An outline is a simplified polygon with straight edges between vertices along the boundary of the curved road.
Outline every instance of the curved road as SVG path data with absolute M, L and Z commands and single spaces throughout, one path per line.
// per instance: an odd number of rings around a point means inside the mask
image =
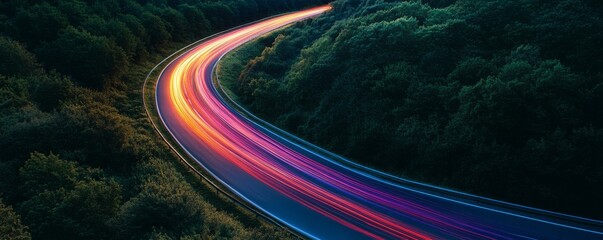
M 329 10 L 329 5 L 279 16 L 223 33 L 201 43 L 172 61 L 161 74 L 156 86 L 156 105 L 163 123 L 173 137 L 190 156 L 235 194 L 263 212 L 310 238 L 355 239 L 597 239 L 603 239 L 602 222 L 579 218 L 500 202 L 400 179 L 347 162 L 339 157 L 270 126 L 241 109 L 237 109 L 220 95 L 220 88 L 212 79 L 213 71 L 219 59 L 227 52 L 254 38 L 297 21 L 316 16 Z

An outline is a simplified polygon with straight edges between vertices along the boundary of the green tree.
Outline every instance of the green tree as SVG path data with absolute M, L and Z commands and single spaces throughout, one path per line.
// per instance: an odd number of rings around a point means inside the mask
M 52 73 L 42 77 L 35 78 L 33 85 L 33 89 L 31 92 L 31 98 L 37 105 L 40 110 L 45 111 L 49 111 L 58 109 L 62 101 L 68 99 L 69 95 L 73 93 L 73 84 L 70 79 L 62 76 L 56 73 Z
M 84 86 L 99 89 L 103 87 L 107 81 L 117 79 L 127 68 L 127 59 L 122 49 L 105 37 L 94 36 L 87 32 L 82 31 L 69 27 L 55 41 L 42 45 L 38 52 L 41 60 L 48 66 L 56 69 L 60 72 L 71 75 L 76 82 Z
M 600 5 L 587 0 L 569 0 L 550 2 L 531 0 L 488 1 L 454 0 L 398 1 L 340 0 L 332 3 L 334 10 L 319 17 L 283 30 L 277 44 L 273 42 L 278 33 L 264 37 L 226 57 L 218 69 L 222 81 L 251 112 L 329 150 L 392 173 L 514 202 L 600 218 L 603 212 L 596 210 L 601 194 L 592 194 L 600 184 L 601 158 L 601 148 L 594 147 L 603 125 L 603 96 L 601 48 L 596 46 L 603 38 L 603 22 L 600 17 Z M 256 1 L 260 9 L 295 4 L 289 1 L 276 2 Z
M 125 52 L 128 57 L 133 57 L 136 53 L 142 43 L 140 39 L 136 37 L 132 31 L 128 27 L 125 23 L 119 20 L 111 20 L 107 21 L 99 17 L 89 17 L 86 21 L 82 23 L 83 28 L 94 35 L 99 36 L 103 36 L 109 39 L 117 44 Z
M 34 237 L 43 237 L 49 239 L 88 239 L 92 237 L 104 238 L 111 235 L 109 220 L 116 214 L 121 202 L 121 186 L 113 180 L 102 178 L 98 169 L 82 169 L 77 163 L 60 159 L 57 155 L 52 154 L 46 155 L 39 153 L 33 153 L 20 170 L 20 177 L 22 181 L 21 188 L 26 199 L 19 205 L 19 209 L 23 213 L 24 219 L 30 226 Z
M 182 4 L 178 6 L 179 11 L 180 11 L 191 26 L 193 34 L 196 36 L 204 36 L 210 33 L 212 28 L 210 22 L 206 18 L 204 13 L 199 9 L 193 6 L 186 4 Z
M 62 0 L 58 2 L 57 9 L 64 14 L 68 18 L 70 25 L 75 26 L 79 25 L 85 19 L 89 13 L 89 10 L 85 2 L 77 0 Z
M 20 216 L 14 212 L 13 208 L 4 204 L 1 198 L 0 201 L 0 217 L 0 235 L 0 240 L 27 240 L 31 239 L 31 235 L 28 231 L 28 228 L 21 223 Z
M 138 168 L 142 188 L 140 193 L 130 199 L 122 207 L 118 219 L 118 223 L 124 237 L 143 236 L 150 233 L 150 229 L 161 229 L 170 236 L 176 237 L 183 233 L 200 232 L 202 226 L 204 226 L 205 218 L 203 210 L 204 204 L 202 198 L 191 189 L 190 186 L 184 183 L 181 175 L 176 172 L 168 164 L 164 163 L 159 160 L 154 159 Z
M 165 22 L 159 17 L 149 12 L 146 12 L 142 15 L 141 22 L 145 29 L 148 35 L 148 45 L 156 49 L 160 49 L 171 39 L 171 35 L 167 29 Z
M 239 22 L 239 18 L 236 16 L 231 7 L 230 7 L 223 2 L 204 2 L 200 7 L 201 10 L 206 16 L 215 30 L 223 30 L 234 25 L 234 23 Z
M 36 46 L 41 42 L 50 41 L 56 38 L 61 30 L 67 27 L 68 23 L 68 19 L 55 7 L 46 2 L 41 2 L 43 3 L 36 4 L 26 9 L 22 9 L 17 12 L 14 19 L 14 30 L 19 40 L 23 41 L 31 46 Z
M 29 52 L 25 47 L 18 42 L 5 37 L 0 36 L 0 74 L 7 76 L 18 75 L 26 75 L 34 73 L 39 67 L 36 62 L 34 55 Z
M 494 66 L 488 61 L 482 58 L 477 57 L 460 61 L 456 67 L 448 76 L 449 80 L 458 82 L 463 85 L 472 85 L 476 84 L 479 80 L 483 79 L 492 74 L 494 70 Z
M 60 159 L 57 155 L 52 154 L 45 155 L 38 152 L 33 152 L 23 166 L 20 170 L 20 178 L 22 182 L 21 189 L 24 196 L 30 197 L 43 192 L 57 190 L 61 188 L 72 188 L 76 182 L 78 175 L 76 164 L 71 162 Z

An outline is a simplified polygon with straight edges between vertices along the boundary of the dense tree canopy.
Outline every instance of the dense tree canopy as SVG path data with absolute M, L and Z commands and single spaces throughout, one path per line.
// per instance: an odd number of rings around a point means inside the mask
M 252 112 L 312 142 L 365 164 L 407 177 L 518 203 L 602 219 L 603 193 L 597 189 L 602 185 L 603 155 L 603 108 L 602 95 L 603 77 L 600 44 L 603 40 L 603 19 L 598 2 L 582 0 L 547 1 L 527 0 L 484 0 L 416 1 L 340 0 L 333 3 L 333 11 L 306 24 L 301 24 L 263 38 L 240 49 L 226 58 L 221 67 L 222 80 Z
M 107 79 L 114 79 L 125 72 L 127 64 L 127 59 L 122 49 L 118 48 L 116 44 L 105 37 L 94 36 L 89 33 L 80 31 L 74 28 L 67 28 L 56 40 L 50 43 L 42 45 L 38 51 L 40 58 L 50 67 L 56 69 L 61 72 L 70 74 L 75 81 L 85 86 L 100 89 Z
M 37 68 L 36 64 L 36 60 L 33 54 L 32 54 L 23 47 L 23 45 L 16 41 L 0 36 L 0 72 L 4 73 L 5 76 L 22 75 L 26 75 Z
M 150 239 L 221 239 L 225 238 L 246 239 L 289 238 L 287 233 L 244 214 L 230 202 L 218 197 L 184 170 L 150 127 L 141 102 L 140 89 L 148 70 L 167 55 L 192 41 L 232 26 L 271 15 L 324 2 L 301 0 L 276 1 L 254 0 L 199 1 L 174 0 L 162 1 L 115 0 L 105 1 L 64 0 L 39 1 L 8 0 L 0 2 L 0 137 L 0 239 Z
M 0 219 L 0 240 L 27 240 L 31 239 L 31 235 L 27 232 L 27 228 L 22 224 L 19 216 L 14 212 L 13 208 L 4 204 L 0 198 L 0 216 L 3 216 Z

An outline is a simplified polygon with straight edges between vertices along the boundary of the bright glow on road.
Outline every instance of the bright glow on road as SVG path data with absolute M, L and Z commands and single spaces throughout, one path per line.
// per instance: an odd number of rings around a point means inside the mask
M 478 206 L 460 199 L 453 199 L 381 179 L 370 173 L 343 166 L 309 147 L 262 127 L 231 108 L 219 94 L 212 80 L 212 72 L 219 58 L 227 52 L 256 37 L 292 23 L 315 16 L 330 10 L 330 6 L 322 6 L 269 19 L 224 33 L 202 43 L 170 63 L 159 78 L 156 95 L 157 107 L 164 124 L 181 146 L 200 164 L 235 193 L 258 208 L 309 237 L 318 238 L 350 239 L 364 238 L 429 239 L 454 238 L 477 239 L 529 239 L 533 238 L 556 239 L 602 239 L 600 228 L 578 226 L 533 214 L 528 216 L 514 210 L 484 205 Z

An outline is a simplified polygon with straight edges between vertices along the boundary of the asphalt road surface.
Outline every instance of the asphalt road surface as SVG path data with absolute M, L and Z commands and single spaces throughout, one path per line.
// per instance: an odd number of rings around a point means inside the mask
M 239 108 L 221 95 L 220 86 L 212 79 L 215 66 L 223 55 L 244 43 L 262 35 L 301 20 L 311 18 L 331 9 L 328 5 L 302 11 L 281 15 L 229 31 L 202 42 L 170 63 L 161 74 L 156 85 L 156 105 L 164 125 L 181 147 L 195 160 L 233 193 L 254 207 L 309 238 L 338 239 L 582 239 L 603 239 L 602 222 L 509 204 L 397 178 L 377 171 L 353 164 L 338 156 L 303 141 L 268 124 Z

